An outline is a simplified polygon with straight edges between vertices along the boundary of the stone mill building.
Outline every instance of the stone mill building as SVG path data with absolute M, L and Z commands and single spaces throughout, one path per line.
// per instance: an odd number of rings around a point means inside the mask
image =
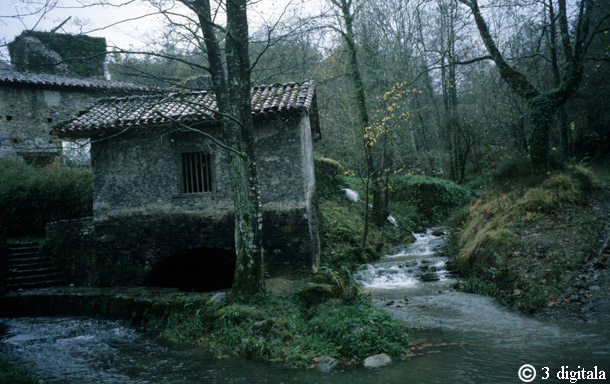
M 0 69 L 0 158 L 5 156 L 24 159 L 28 163 L 43 165 L 62 160 L 62 142 L 57 137 L 48 135 L 54 125 L 73 116 L 76 112 L 103 97 L 139 94 L 152 91 L 150 87 L 104 79 L 104 62 L 106 51 L 106 39 L 46 32 L 26 31 L 9 44 L 11 65 Z
M 72 121 L 56 126 L 53 135 L 65 140 L 90 139 L 94 197 L 94 216 L 91 225 L 92 256 L 80 265 L 84 284 L 109 285 L 140 284 L 178 286 L 184 289 L 214 289 L 231 282 L 234 266 L 234 233 L 233 206 L 223 150 L 207 137 L 198 133 L 184 130 L 177 122 L 185 123 L 222 140 L 214 98 L 210 93 L 204 91 L 102 99 Z M 319 245 L 313 162 L 312 140 L 320 136 L 314 82 L 254 86 L 251 93 L 257 158 L 264 217 L 263 237 L 266 270 L 273 274 L 286 268 L 310 270 L 318 268 Z
M 67 143 L 89 143 L 93 180 L 93 218 L 51 223 L 47 226 L 47 249 L 68 279 L 78 285 L 136 285 L 169 286 L 200 290 L 230 287 L 235 263 L 233 207 L 223 151 L 203 135 L 182 130 L 175 122 L 182 122 L 221 139 L 214 97 L 206 92 L 172 92 L 128 83 L 106 80 L 104 66 L 106 44 L 104 39 L 45 32 L 26 31 L 9 44 L 11 67 L 0 69 L 0 156 L 22 158 L 31 164 L 44 165 L 63 160 Z M 313 82 L 256 86 L 252 90 L 252 104 L 264 221 L 265 266 L 270 275 L 286 269 L 318 269 L 319 246 L 312 147 L 312 140 L 320 136 L 315 88 Z

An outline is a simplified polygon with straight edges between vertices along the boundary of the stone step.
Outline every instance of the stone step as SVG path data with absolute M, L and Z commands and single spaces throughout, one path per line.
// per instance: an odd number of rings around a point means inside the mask
M 35 251 L 37 252 L 17 253 L 8 253 L 8 260 L 17 260 L 33 258 L 39 257 L 41 256 L 41 252 L 39 251 Z
M 7 248 L 8 248 L 9 252 L 21 252 L 34 251 L 38 251 L 40 245 L 37 243 L 17 243 L 13 244 L 9 244 Z
M 17 285 L 27 283 L 33 283 L 49 281 L 54 280 L 60 280 L 59 274 L 55 272 L 50 273 L 40 274 L 18 275 L 19 276 L 11 275 L 7 276 L 7 284 L 10 288 L 11 285 Z
M 6 281 L 8 290 L 40 288 L 66 285 L 49 257 L 41 252 L 39 248 L 39 244 L 34 242 L 24 242 L 9 245 L 8 260 L 8 272 L 6 277 Z
M 61 279 L 51 279 L 47 280 L 31 282 L 23 282 L 11 283 L 7 284 L 8 291 L 13 291 L 21 289 L 47 288 L 64 286 L 65 282 Z
M 8 266 L 9 269 L 32 269 L 49 267 L 53 266 L 50 260 L 43 258 L 36 258 L 38 259 L 13 261 L 9 261 Z
M 27 276 L 33 276 L 53 274 L 58 274 L 57 269 L 51 266 L 41 267 L 35 268 L 37 267 L 23 268 L 9 268 L 8 274 L 8 278 L 14 277 Z

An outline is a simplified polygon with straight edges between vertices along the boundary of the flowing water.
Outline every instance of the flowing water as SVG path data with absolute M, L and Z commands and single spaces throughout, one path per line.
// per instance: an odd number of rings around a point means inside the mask
M 564 366 L 564 372 L 595 369 L 610 374 L 610 329 L 607 324 L 565 323 L 542 320 L 513 313 L 498 306 L 490 298 L 452 291 L 455 277 L 446 270 L 446 259 L 434 253 L 443 240 L 429 232 L 415 236 L 417 241 L 375 263 L 366 266 L 357 276 L 374 301 L 415 328 L 414 339 L 418 340 L 412 352 L 415 356 L 382 369 L 368 370 L 361 368 L 334 371 L 328 374 L 316 371 L 292 371 L 277 366 L 238 359 L 218 360 L 196 348 L 180 346 L 162 341 L 152 333 L 134 329 L 121 322 L 75 318 L 24 318 L 0 320 L 0 352 L 4 357 L 29 367 L 49 383 L 176 383 L 491 383 L 520 383 L 517 373 L 522 364 L 530 364 L 536 368 L 538 376 L 534 382 L 570 382 L 556 377 Z M 548 372 L 549 380 L 542 380 Z

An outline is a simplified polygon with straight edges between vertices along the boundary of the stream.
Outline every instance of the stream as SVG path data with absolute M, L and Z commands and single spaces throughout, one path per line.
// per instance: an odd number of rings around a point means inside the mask
M 446 258 L 435 254 L 443 239 L 429 230 L 423 234 L 417 234 L 415 242 L 363 268 L 356 276 L 374 301 L 414 328 L 414 356 L 381 369 L 338 369 L 327 374 L 316 370 L 300 371 L 288 370 L 275 365 L 254 362 L 242 359 L 217 359 L 198 348 L 178 345 L 162 340 L 154 333 L 127 326 L 124 322 L 81 318 L 30 318 L 0 319 L 0 356 L 30 368 L 48 383 L 171 383 L 451 383 L 520 383 L 518 372 L 521 365 L 530 364 L 537 370 L 537 378 L 531 382 L 571 382 L 557 378 L 578 370 L 593 371 L 595 366 L 607 376 L 610 372 L 610 328 L 605 324 L 566 323 L 530 317 L 511 312 L 497 305 L 490 297 L 452 291 L 456 277 L 446 270 Z

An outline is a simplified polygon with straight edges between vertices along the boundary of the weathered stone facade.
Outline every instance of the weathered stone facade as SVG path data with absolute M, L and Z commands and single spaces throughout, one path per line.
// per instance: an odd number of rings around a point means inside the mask
M 90 286 L 96 283 L 95 265 L 93 235 L 94 228 L 92 216 L 80 219 L 63 220 L 47 224 L 46 229 L 46 241 L 44 245 L 44 252 L 50 255 L 55 265 L 66 280 L 73 284 Z
M 59 128 L 56 132 L 61 137 L 92 137 L 91 157 L 93 173 L 94 215 L 95 277 L 91 283 L 102 285 L 144 284 L 161 261 L 187 250 L 201 250 L 200 257 L 215 257 L 220 249 L 233 252 L 234 242 L 233 203 L 223 149 L 202 134 L 184 131 L 170 126 L 133 126 L 115 133 L 96 128 L 104 124 L 83 125 L 84 131 Z M 316 270 L 319 262 L 319 245 L 312 145 L 312 123 L 313 108 L 304 108 L 288 114 L 261 114 L 255 118 L 255 143 L 263 212 L 263 236 L 266 270 L 272 275 L 284 269 Z M 203 152 L 211 156 L 211 190 L 200 193 L 185 193 L 183 189 L 184 166 L 181 154 Z M 221 140 L 221 131 L 211 119 L 203 125 L 205 132 Z M 106 112 L 98 111 L 93 107 L 90 114 L 104 116 Z M 210 264 L 210 268 L 226 267 Z M 136 125 L 131 118 L 128 124 Z
M 31 163 L 42 164 L 58 161 L 62 151 L 62 142 L 58 138 L 49 135 L 53 125 L 60 121 L 69 119 L 79 110 L 89 105 L 95 100 L 103 96 L 104 92 L 94 91 L 79 91 L 56 88 L 34 88 L 27 86 L 7 86 L 0 80 L 0 156 L 20 157 Z
M 59 160 L 62 150 L 62 142 L 58 137 L 49 135 L 54 125 L 73 117 L 81 110 L 89 106 L 96 100 L 103 97 L 126 95 L 136 93 L 149 92 L 150 88 L 137 85 L 101 80 L 84 80 L 60 76 L 23 73 L 10 70 L 0 70 L 0 156 L 20 157 L 31 163 L 44 164 Z
M 20 157 L 31 163 L 44 165 L 59 160 L 62 152 L 62 142 L 57 137 L 48 135 L 52 127 L 65 120 L 71 119 L 81 110 L 102 97 L 121 96 L 151 92 L 150 87 L 100 79 L 104 73 L 105 39 L 77 36 L 27 31 L 10 44 L 12 69 L 0 69 L 0 156 Z M 40 39 L 51 42 L 62 42 L 64 57 L 44 44 Z M 81 51 L 81 57 L 92 56 L 83 54 L 88 48 L 96 59 L 63 61 L 66 55 L 71 59 Z M 96 78 L 73 77 L 75 74 L 91 76 Z M 27 70 L 31 72 L 16 71 L 14 69 Z

